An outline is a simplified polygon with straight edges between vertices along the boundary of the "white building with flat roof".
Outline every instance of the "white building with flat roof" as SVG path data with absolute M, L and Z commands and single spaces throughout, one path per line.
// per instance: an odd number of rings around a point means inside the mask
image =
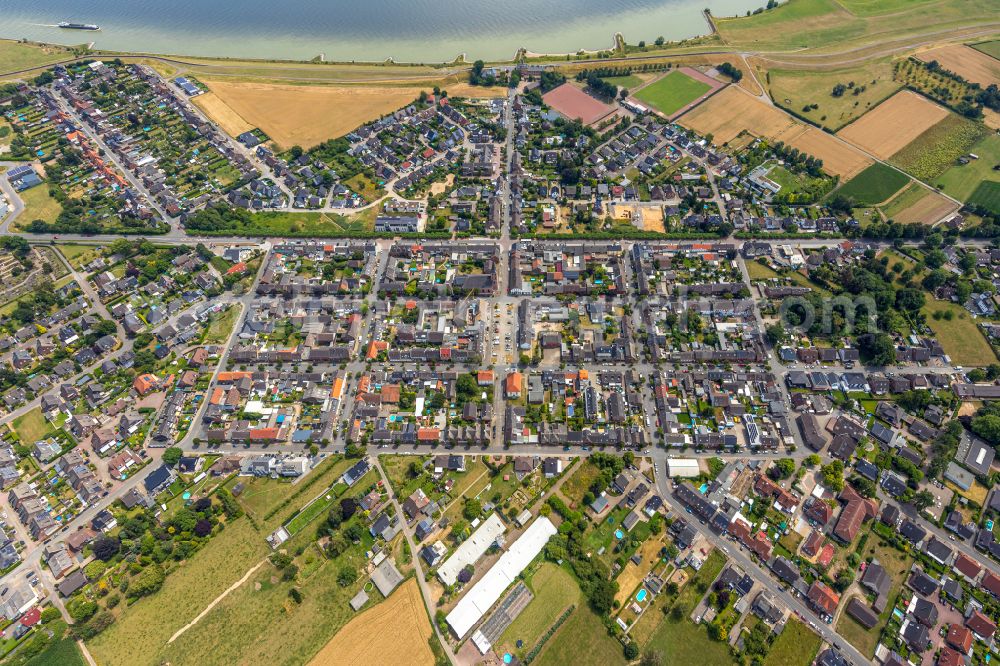
M 675 459 L 668 459 L 666 463 L 667 467 L 667 472 L 670 477 L 679 477 L 686 478 L 695 477 L 700 474 L 699 464 L 697 459 L 681 458 Z
M 455 551 L 441 566 L 437 572 L 437 576 L 445 586 L 454 585 L 460 572 L 468 565 L 473 564 L 481 558 L 489 548 L 505 530 L 505 525 L 497 513 L 493 512 Z

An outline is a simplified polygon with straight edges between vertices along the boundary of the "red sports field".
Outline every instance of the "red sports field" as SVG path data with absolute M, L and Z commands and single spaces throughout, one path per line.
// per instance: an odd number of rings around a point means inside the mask
M 615 108 L 592 97 L 579 88 L 569 83 L 565 83 L 543 95 L 544 103 L 568 119 L 578 119 L 585 125 L 593 124 L 612 113 Z

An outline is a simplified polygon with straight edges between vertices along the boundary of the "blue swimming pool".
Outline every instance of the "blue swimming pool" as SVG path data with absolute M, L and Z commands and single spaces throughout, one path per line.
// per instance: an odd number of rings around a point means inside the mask
M 699 492 L 704 495 L 708 488 L 708 483 L 704 483 L 699 487 Z
M 646 598 L 647 594 L 647 590 L 643 589 L 640 589 L 638 593 L 636 595 L 636 600 L 639 602 L 643 602 Z
M 620 540 L 624 537 L 624 533 L 619 529 L 615 531 L 615 537 Z

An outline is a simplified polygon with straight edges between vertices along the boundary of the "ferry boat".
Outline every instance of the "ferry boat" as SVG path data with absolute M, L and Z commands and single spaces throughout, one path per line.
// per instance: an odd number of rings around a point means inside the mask
M 88 30 L 93 31 L 100 30 L 99 26 L 95 24 L 74 23 L 66 22 L 60 22 L 56 26 L 63 29 Z

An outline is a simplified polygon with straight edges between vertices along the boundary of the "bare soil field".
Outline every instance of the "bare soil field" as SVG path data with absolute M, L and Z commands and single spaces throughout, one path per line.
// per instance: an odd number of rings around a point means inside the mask
M 958 209 L 958 205 L 945 197 L 931 190 L 927 190 L 925 195 L 917 201 L 894 215 L 894 220 L 899 223 L 906 224 L 917 223 L 932 224 Z
M 435 657 L 428 644 L 432 631 L 420 594 L 416 580 L 411 577 L 383 602 L 361 613 L 341 629 L 310 662 L 310 666 L 375 666 L 389 663 L 433 666 Z
M 715 144 L 726 144 L 744 131 L 785 143 L 824 161 L 824 171 L 847 179 L 860 172 L 872 162 L 869 158 L 832 136 L 798 121 L 776 107 L 770 106 L 735 86 L 729 86 L 681 117 L 677 122 L 702 134 L 713 134 Z
M 882 159 L 887 159 L 901 150 L 924 132 L 949 115 L 946 109 L 913 92 L 906 90 L 896 94 L 857 120 L 838 132 L 838 136 Z
M 958 74 L 970 82 L 978 83 L 985 87 L 991 84 L 1000 84 L 1000 61 L 966 45 L 948 45 L 919 53 L 916 57 L 925 62 L 936 60 L 943 68 Z
M 190 100 L 223 129 L 230 136 L 235 137 L 255 128 L 224 102 L 213 91 L 195 97 Z
M 286 148 L 297 145 L 307 148 L 332 138 L 340 137 L 364 123 L 396 110 L 417 98 L 420 89 L 411 87 L 293 85 L 228 81 L 202 78 L 221 104 L 230 108 L 231 112 L 224 112 L 218 108 L 211 112 L 212 118 L 218 120 L 217 113 L 224 117 L 237 116 L 252 126 L 260 128 L 280 146 Z M 449 94 L 453 96 L 469 95 L 472 90 L 467 84 L 448 87 Z M 475 93 L 480 96 L 491 94 L 491 89 L 475 87 Z

